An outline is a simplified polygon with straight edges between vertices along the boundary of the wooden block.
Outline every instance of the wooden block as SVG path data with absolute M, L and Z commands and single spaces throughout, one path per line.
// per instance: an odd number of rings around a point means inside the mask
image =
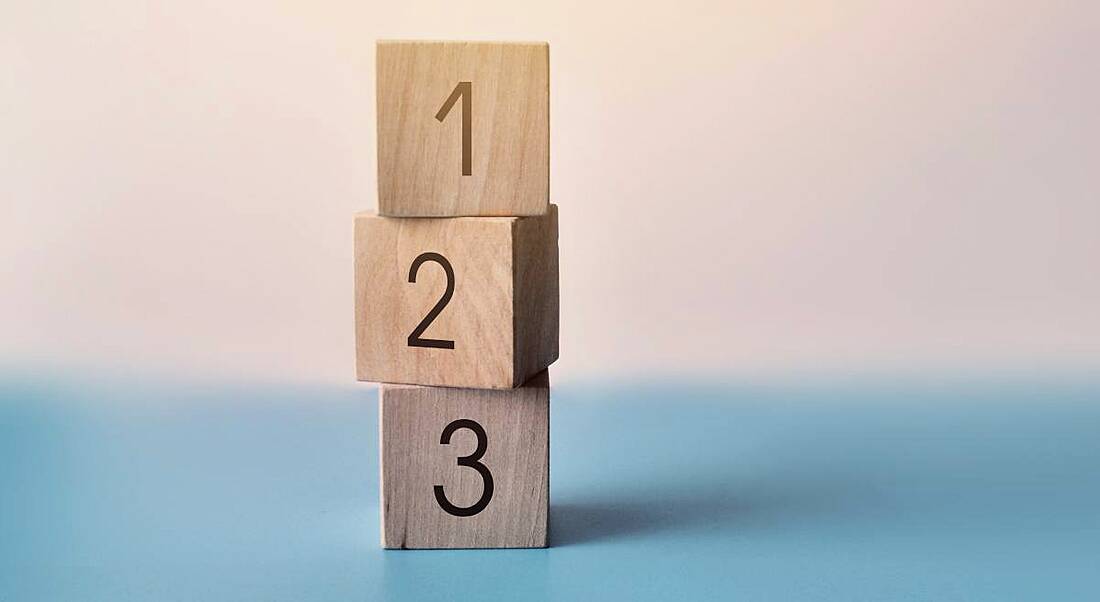
M 547 211 L 549 195 L 549 51 L 547 43 L 505 43 L 414 41 L 378 41 L 377 46 L 377 85 L 378 203 L 379 215 L 413 217 L 500 216 L 540 215 Z
M 359 380 L 457 387 L 508 388 L 519 386 L 558 358 L 558 283 L 557 206 L 543 216 L 516 218 L 460 218 L 438 219 L 387 218 L 368 213 L 357 214 L 355 223 L 357 375 Z
M 381 385 L 380 396 L 382 545 L 386 548 L 492 548 L 546 547 L 549 498 L 549 376 L 544 370 L 523 386 L 508 390 L 463 389 L 401 385 Z

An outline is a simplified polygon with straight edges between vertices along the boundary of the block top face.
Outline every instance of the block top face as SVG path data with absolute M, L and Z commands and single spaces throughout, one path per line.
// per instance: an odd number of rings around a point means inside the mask
M 543 214 L 548 210 L 549 188 L 549 46 L 545 43 L 499 42 L 381 41 L 377 43 L 377 78 L 378 206 L 380 215 L 398 217 L 526 216 Z

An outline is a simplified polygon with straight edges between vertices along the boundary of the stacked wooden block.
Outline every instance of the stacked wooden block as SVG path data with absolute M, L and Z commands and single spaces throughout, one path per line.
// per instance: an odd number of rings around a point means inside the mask
M 389 548 L 546 547 L 549 500 L 549 366 L 558 356 L 558 280 L 557 207 L 549 204 L 549 54 L 546 43 L 390 42 L 377 44 L 378 212 L 355 216 L 355 272 L 357 379 L 380 382 L 380 402 L 382 546 Z

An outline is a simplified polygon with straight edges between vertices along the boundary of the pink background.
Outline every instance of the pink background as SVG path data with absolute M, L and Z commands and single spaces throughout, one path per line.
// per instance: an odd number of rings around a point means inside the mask
M 353 380 L 351 215 L 375 205 L 374 42 L 376 38 L 531 39 L 551 42 L 552 198 L 561 208 L 562 358 L 554 369 L 555 380 L 680 376 L 707 378 L 805 375 L 995 373 L 1020 370 L 1059 374 L 1100 369 L 1100 5 L 1094 2 L 1016 3 L 553 2 L 151 2 L 121 0 L 97 2 L 3 2 L 0 18 L 0 362 L 10 367 L 340 382 Z

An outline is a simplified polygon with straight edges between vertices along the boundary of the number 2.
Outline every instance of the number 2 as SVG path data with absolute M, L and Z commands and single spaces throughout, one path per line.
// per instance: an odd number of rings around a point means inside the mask
M 472 113 L 472 82 L 464 81 L 458 83 L 434 117 L 442 123 L 459 98 L 462 97 L 462 145 L 461 156 L 463 177 L 472 175 L 471 145 Z
M 410 268 L 408 279 L 409 283 L 415 283 L 418 270 L 423 263 L 430 261 L 437 263 L 444 268 L 447 280 L 445 292 L 424 318 L 409 335 L 407 341 L 409 347 L 416 347 L 455 349 L 455 344 L 453 340 L 445 340 L 424 338 L 420 337 L 448 303 L 453 295 L 455 287 L 455 276 L 452 266 L 444 256 L 433 252 L 425 252 L 415 258 Z
M 457 517 L 467 517 L 476 515 L 485 509 L 491 500 L 494 489 L 493 478 L 488 468 L 480 462 L 487 449 L 487 436 L 485 431 L 479 423 L 469 419 L 458 419 L 448 424 L 441 433 L 440 444 L 449 445 L 452 434 L 460 428 L 465 428 L 473 432 L 477 438 L 477 447 L 471 455 L 457 458 L 457 465 L 473 468 L 480 474 L 483 480 L 483 492 L 479 500 L 470 507 L 457 507 L 446 498 L 443 485 L 434 485 L 434 492 L 437 503 L 446 512 Z

